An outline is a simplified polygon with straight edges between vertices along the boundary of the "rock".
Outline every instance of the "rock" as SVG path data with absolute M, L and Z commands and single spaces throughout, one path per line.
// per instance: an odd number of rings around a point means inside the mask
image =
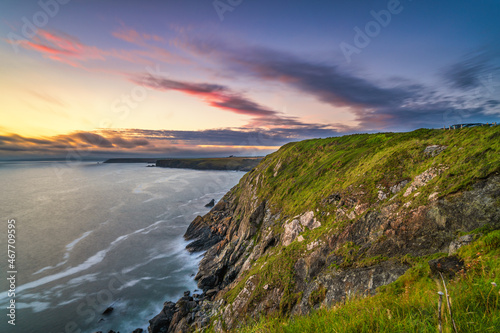
M 183 295 L 185 296 L 183 297 L 189 297 L 190 295 L 190 291 L 185 291 Z
M 144 332 L 143 329 L 139 328 L 135 329 L 132 333 L 143 333 Z
M 290 223 L 286 224 L 284 228 L 285 230 L 283 234 L 281 239 L 283 246 L 287 246 L 291 244 L 300 233 L 303 232 L 303 229 L 299 220 L 295 219 L 290 222 Z
M 424 149 L 424 153 L 433 157 L 437 155 L 443 151 L 447 148 L 447 146 L 433 145 L 429 146 L 428 146 Z
M 111 307 L 106 308 L 103 312 L 102 314 L 105 315 L 109 315 L 114 309 L 114 308 L 110 306 Z
M 438 175 L 441 174 L 444 168 L 436 169 L 438 168 L 429 168 L 421 174 L 416 176 L 415 178 L 409 187 L 408 187 L 403 196 L 406 197 L 408 196 L 414 191 L 418 188 L 424 186 Z
M 449 255 L 451 255 L 455 254 L 458 250 L 460 248 L 463 246 L 470 244 L 474 239 L 474 235 L 470 234 L 469 235 L 465 235 L 451 242 L 449 248 Z
M 383 200 L 387 199 L 387 195 L 381 190 L 379 190 L 378 193 L 378 199 L 382 201 Z
M 438 199 L 439 192 L 433 192 L 433 193 L 429 195 L 428 200 L 430 201 L 434 201 Z
M 149 333 L 166 333 L 171 323 L 175 313 L 175 308 L 176 304 L 172 302 L 166 302 L 163 309 L 159 314 L 149 321 L 150 324 L 148 329 Z
M 317 218 L 314 217 L 314 212 L 312 211 L 308 211 L 310 212 L 307 212 L 301 216 L 300 216 L 299 220 L 302 226 L 306 227 L 309 229 L 315 229 L 321 226 L 321 223 L 315 219 Z
M 449 256 L 441 258 L 432 260 L 428 262 L 432 273 L 438 277 L 440 277 L 440 273 L 449 278 L 453 278 L 456 273 L 460 270 L 464 268 L 464 263 L 462 259 L 456 256 Z
M 329 204 L 336 203 L 340 201 L 341 201 L 342 197 L 341 197 L 340 193 L 333 193 L 325 199 L 323 200 L 323 204 Z
M 216 289 L 211 289 L 205 292 L 205 296 L 209 298 L 215 295 L 216 293 L 217 295 L 218 290 Z
M 394 194 L 395 194 L 401 191 L 409 182 L 408 180 L 404 180 L 399 183 L 391 187 L 390 186 L 390 191 Z
M 205 205 L 205 207 L 210 208 L 215 206 L 215 201 L 213 198 L 210 202 Z

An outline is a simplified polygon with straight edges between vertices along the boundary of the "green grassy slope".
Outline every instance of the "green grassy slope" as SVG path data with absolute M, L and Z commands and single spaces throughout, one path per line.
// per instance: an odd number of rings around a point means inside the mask
M 356 188 L 362 188 L 365 193 L 361 200 L 371 204 L 377 200 L 377 186 L 390 187 L 406 179 L 410 179 L 430 168 L 442 165 L 447 168 L 424 189 L 421 198 L 428 197 L 430 191 L 437 191 L 442 196 L 462 190 L 475 181 L 500 170 L 500 126 L 495 127 L 479 127 L 457 130 L 429 130 L 425 129 L 404 133 L 360 134 L 334 138 L 309 140 L 285 145 L 277 152 L 268 156 L 253 172 L 262 174 L 259 185 L 259 197 L 266 198 L 272 205 L 291 214 L 300 213 L 307 210 L 322 209 L 320 201 L 334 192 L 350 193 Z M 424 148 L 432 145 L 448 146 L 441 153 L 434 157 L 424 153 Z M 253 177 L 251 173 L 244 177 Z M 424 202 L 415 202 L 416 205 Z

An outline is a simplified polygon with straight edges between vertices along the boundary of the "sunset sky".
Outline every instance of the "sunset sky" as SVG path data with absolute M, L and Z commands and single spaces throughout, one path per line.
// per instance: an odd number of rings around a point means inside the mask
M 224 0 L 101 1 L 95 0 L 2 0 L 0 6 L 1 115 L 0 132 L 0 159 L 62 158 L 85 159 L 125 156 L 189 156 L 264 155 L 291 141 L 363 132 L 404 131 L 420 128 L 439 128 L 457 123 L 500 122 L 500 0 L 463 1 L 457 0 L 322 1 Z

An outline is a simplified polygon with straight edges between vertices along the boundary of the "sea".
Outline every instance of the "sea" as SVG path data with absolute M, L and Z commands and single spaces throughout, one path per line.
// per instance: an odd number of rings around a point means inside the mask
M 0 333 L 86 333 L 116 331 L 128 333 L 140 327 L 147 333 L 148 321 L 160 311 L 166 301 L 177 301 L 185 291 L 196 292 L 197 287 L 194 278 L 202 253 L 191 254 L 185 250 L 186 242 L 183 235 L 191 221 L 198 215 L 204 215 L 210 210 L 204 206 L 212 199 L 219 200 L 243 177 L 244 172 L 232 171 L 206 171 L 149 167 L 144 164 L 106 164 L 95 162 L 0 162 L 0 169 L 0 254 Z M 102 314 L 109 306 L 114 310 L 107 314 Z

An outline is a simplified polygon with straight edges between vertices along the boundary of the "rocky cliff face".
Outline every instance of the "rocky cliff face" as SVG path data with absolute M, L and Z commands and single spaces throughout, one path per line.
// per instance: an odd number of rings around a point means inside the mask
M 321 140 L 288 145 L 266 159 L 248 174 L 205 216 L 196 218 L 188 228 L 185 238 L 193 241 L 188 247 L 188 251 L 205 251 L 196 279 L 203 294 L 183 297 L 177 304 L 167 302 L 162 312 L 151 321 L 150 332 L 186 332 L 209 325 L 210 319 L 216 331 L 226 331 L 239 327 L 247 317 L 254 318 L 276 312 L 287 315 L 306 314 L 314 308 L 346 302 L 353 296 L 374 294 L 377 288 L 394 281 L 410 267 L 412 258 L 440 252 L 452 252 L 465 241 L 460 235 L 481 227 L 500 228 L 500 183 L 497 136 L 498 129 L 477 129 L 451 133 L 395 134 L 381 142 L 380 135 L 370 135 Z M 480 146 L 473 140 L 479 131 L 486 143 Z M 457 133 L 470 135 L 456 139 Z

